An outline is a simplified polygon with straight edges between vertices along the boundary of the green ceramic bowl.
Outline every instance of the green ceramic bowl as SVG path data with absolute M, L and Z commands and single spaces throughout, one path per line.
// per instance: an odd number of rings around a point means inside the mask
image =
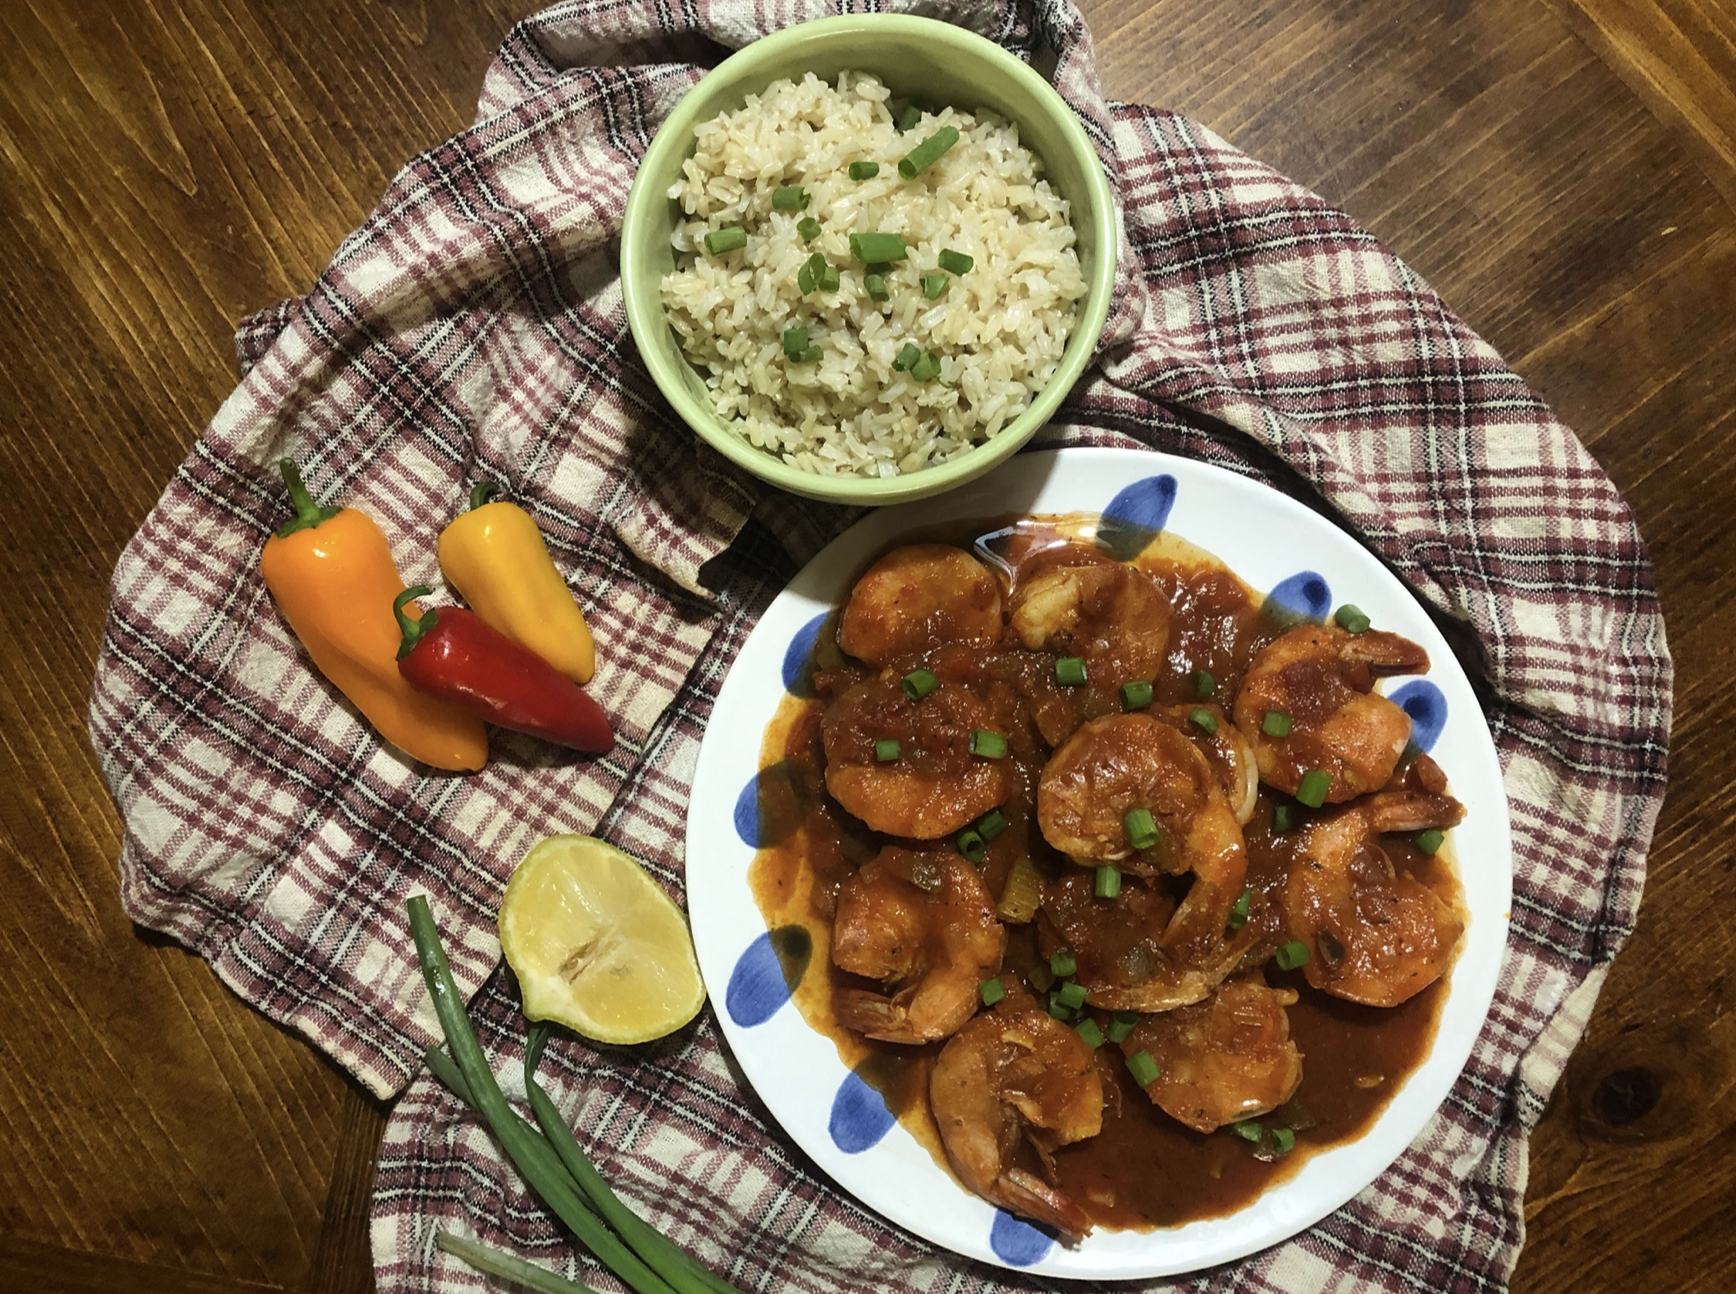
M 937 494 L 970 480 L 1009 458 L 1048 419 L 1086 367 L 1107 318 L 1112 290 L 1116 242 L 1110 191 L 1096 153 L 1075 113 L 1040 75 L 992 42 L 944 22 L 903 15 L 863 14 L 815 20 L 766 36 L 721 63 L 684 97 L 658 131 L 640 165 L 626 204 L 620 267 L 628 321 L 641 354 L 663 395 L 701 437 L 736 464 L 778 487 L 801 495 L 855 505 L 884 505 Z M 1042 159 L 1047 179 L 1069 200 L 1088 292 L 1056 376 L 1021 415 L 996 436 L 950 463 L 891 478 L 827 477 L 797 470 L 733 432 L 715 413 L 702 380 L 685 359 L 664 314 L 658 284 L 675 267 L 671 239 L 677 212 L 666 194 L 693 148 L 695 124 L 743 105 L 747 96 L 782 78 L 798 79 L 808 71 L 832 82 L 843 69 L 875 74 L 897 95 L 968 110 L 987 109 L 1018 124 L 1021 140 Z

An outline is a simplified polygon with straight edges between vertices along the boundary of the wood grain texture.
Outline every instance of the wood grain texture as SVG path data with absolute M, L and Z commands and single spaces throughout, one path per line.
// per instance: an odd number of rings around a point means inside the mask
M 525 0 L 11 0 L 0 9 L 0 451 L 8 488 L 0 544 L 0 933 L 0 986 L 15 1010 L 1 1039 L 0 1289 L 370 1290 L 365 1208 L 384 1112 L 296 1040 L 244 1008 L 196 958 L 129 927 L 115 900 L 118 825 L 83 730 L 85 701 L 114 558 L 235 379 L 229 338 L 237 318 L 305 287 L 405 159 L 467 123 L 488 57 Z M 1736 686 L 1736 345 L 1736 12 L 1704 0 L 1452 0 L 1428 8 L 1345 0 L 1239 5 L 1156 0 L 1085 0 L 1109 94 L 1182 110 L 1342 206 L 1401 253 L 1556 406 L 1626 492 L 1654 554 L 1679 673 L 1671 783 L 1638 934 L 1614 966 L 1590 1032 L 1534 1138 L 1519 1292 L 1709 1290 L 1736 1258 L 1736 1159 L 1725 1150 L 1736 1115 L 1736 860 L 1736 730 L 1724 720 Z
M 246 313 L 305 288 L 405 159 L 467 123 L 488 57 L 515 15 L 498 6 L 407 0 L 386 4 L 108 3 L 20 0 L 0 7 L 0 445 L 9 487 L 0 563 L 0 885 L 0 987 L 22 1014 L 0 1039 L 0 1114 L 10 1135 L 0 1163 L 0 1289 L 49 1289 L 46 1273 L 64 1266 L 67 1290 L 103 1283 L 65 1250 L 149 1265 L 115 1269 L 106 1288 L 236 1288 L 239 1281 L 338 1292 L 371 1288 L 365 1212 L 383 1114 L 308 1048 L 243 1007 L 195 957 L 132 929 L 116 903 L 117 822 L 84 734 L 84 710 L 114 559 L 233 382 L 232 325 Z M 174 1272 L 213 1273 L 210 1284 L 171 1279 Z

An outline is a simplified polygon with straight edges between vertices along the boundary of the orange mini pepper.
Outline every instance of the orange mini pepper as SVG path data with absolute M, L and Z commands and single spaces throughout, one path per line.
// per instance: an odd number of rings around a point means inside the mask
M 470 510 L 456 518 L 443 530 L 438 543 L 438 560 L 443 575 L 484 622 L 519 645 L 530 650 L 577 684 L 587 683 L 593 675 L 595 659 L 592 636 L 568 586 L 551 559 L 545 542 L 531 516 L 514 503 L 487 500 L 500 487 L 485 481 L 471 491 Z
M 279 465 L 298 514 L 266 541 L 260 560 L 261 573 L 282 614 L 323 675 L 342 691 L 386 740 L 419 761 L 450 771 L 477 771 L 487 763 L 487 736 L 480 718 L 415 691 L 401 675 L 396 658 L 401 636 L 391 605 L 405 588 L 382 532 L 368 516 L 354 509 L 318 506 L 311 498 L 294 463 L 286 458 Z

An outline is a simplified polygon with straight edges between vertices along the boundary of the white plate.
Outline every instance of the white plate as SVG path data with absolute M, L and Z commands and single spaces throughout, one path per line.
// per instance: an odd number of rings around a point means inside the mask
M 841 1187 L 897 1225 L 967 1257 L 1054 1277 L 1088 1279 L 1146 1278 L 1187 1272 L 1247 1255 L 1302 1231 L 1371 1183 L 1418 1135 L 1457 1079 L 1487 1013 L 1503 953 L 1509 912 L 1512 861 L 1500 765 L 1473 692 L 1444 639 L 1404 585 L 1355 540 L 1306 507 L 1257 483 L 1200 463 L 1149 452 L 1082 448 L 1021 455 L 991 474 L 939 498 L 873 512 L 822 551 L 772 604 L 731 669 L 705 736 L 691 795 L 687 855 L 689 905 L 700 964 L 725 1036 L 748 1079 L 787 1132 Z M 1217 556 L 1249 584 L 1319 613 L 1353 601 L 1381 625 L 1426 646 L 1433 666 L 1426 680 L 1383 680 L 1382 689 L 1412 710 L 1417 738 L 1443 767 L 1469 815 L 1453 834 L 1469 917 L 1433 1047 L 1364 1136 L 1313 1156 L 1298 1172 L 1232 1215 L 1150 1232 L 1097 1231 L 1070 1248 L 963 1190 L 843 1064 L 830 1040 L 810 1028 L 791 1004 L 747 880 L 753 856 L 754 790 L 762 738 L 793 673 L 804 666 L 814 633 L 870 558 L 905 533 L 952 520 L 1089 511 L 1168 529 Z

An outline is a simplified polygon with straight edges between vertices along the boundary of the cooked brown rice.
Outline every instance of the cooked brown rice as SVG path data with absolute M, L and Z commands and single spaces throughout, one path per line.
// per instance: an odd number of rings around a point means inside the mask
M 725 423 L 802 470 L 829 475 L 886 477 L 947 461 L 1001 431 L 1051 379 L 1058 366 L 1086 291 L 1066 201 L 1043 179 L 1041 162 L 1019 143 L 1017 124 L 949 108 L 924 114 L 918 127 L 898 132 L 889 90 L 871 75 L 844 72 L 835 88 L 810 74 L 799 83 L 784 81 L 696 128 L 696 149 L 670 193 L 686 215 L 673 234 L 677 267 L 660 285 L 667 315 Z M 887 303 L 870 300 L 847 236 L 872 231 L 901 234 L 909 257 L 892 268 Z M 959 142 L 912 181 L 901 178 L 896 163 L 921 142 L 948 124 L 960 132 Z M 921 275 L 935 272 L 943 248 L 966 253 L 975 263 L 932 302 L 920 290 Z M 798 272 L 816 250 L 841 272 L 838 291 L 801 293 Z M 920 383 L 892 364 L 908 342 L 933 354 L 941 366 L 938 379 Z M 702 250 L 705 233 L 731 227 L 746 229 L 747 247 L 715 257 Z M 805 325 L 819 362 L 791 363 L 782 351 L 784 330 Z M 773 210 L 773 188 L 800 184 L 811 201 L 804 211 Z M 879 162 L 877 177 L 852 181 L 846 168 L 854 161 Z M 822 231 L 810 244 L 796 230 L 804 217 L 816 219 Z

